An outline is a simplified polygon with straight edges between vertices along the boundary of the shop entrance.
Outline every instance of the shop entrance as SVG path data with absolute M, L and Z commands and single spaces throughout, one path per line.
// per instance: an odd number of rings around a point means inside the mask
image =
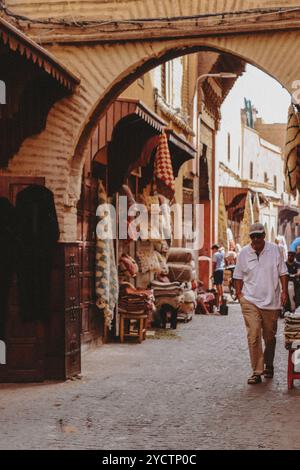
M 45 326 L 42 321 L 25 321 L 20 314 L 20 306 L 18 300 L 18 294 L 17 279 L 13 271 L 9 293 L 8 307 L 6 310 L 4 304 L 1 314 L 1 328 L 2 338 L 5 338 L 6 354 L 6 363 L 1 365 L 0 370 L 0 382 L 16 382 L 39 381 L 44 380 L 45 370 L 44 344 L 45 336 Z M 17 194 L 30 185 L 33 184 L 44 186 L 45 182 L 44 178 L 35 178 L 21 177 L 17 178 L 6 177 L 0 179 L 0 197 L 8 199 L 13 206 L 15 206 Z M 16 247 L 9 246 L 5 247 L 1 246 L 1 250 L 7 250 L 11 253 Z M 1 288 L 5 290 L 6 286 L 2 284 Z
M 108 332 L 103 323 L 103 317 L 96 306 L 95 277 L 95 259 L 96 241 L 95 237 L 96 217 L 96 212 L 98 204 L 98 189 L 100 180 L 107 193 L 108 199 L 114 206 L 118 206 L 118 198 L 123 187 L 123 195 L 130 192 L 135 201 L 139 201 L 145 187 L 150 185 L 153 180 L 153 165 L 154 155 L 158 145 L 160 135 L 166 127 L 166 122 L 139 100 L 135 99 L 118 98 L 100 119 L 88 145 L 88 155 L 83 172 L 81 197 L 77 207 L 78 233 L 80 252 L 81 301 L 82 315 L 82 340 L 84 345 L 90 345 L 98 341 L 101 336 L 105 342 Z M 196 156 L 196 151 L 192 144 L 173 130 L 168 128 L 167 133 L 172 159 L 174 176 L 177 177 L 181 166 Z M 137 244 L 114 240 L 114 253 L 117 263 L 119 258 L 123 253 L 135 259 L 138 253 Z M 145 268 L 140 276 L 132 278 L 131 282 L 136 286 L 145 288 L 154 277 Z M 189 188 L 187 192 L 193 190 Z

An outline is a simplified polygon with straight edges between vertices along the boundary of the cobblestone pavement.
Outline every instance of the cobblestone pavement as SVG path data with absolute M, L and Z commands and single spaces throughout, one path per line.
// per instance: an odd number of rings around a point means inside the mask
M 249 372 L 249 361 L 243 322 L 238 305 L 230 305 L 229 317 L 209 316 L 197 316 L 189 324 L 180 324 L 175 336 L 169 336 L 159 339 L 148 339 L 142 344 L 109 344 L 86 354 L 83 359 L 83 379 L 61 383 L 52 383 L 28 385 L 0 385 L 0 449 L 6 449 L 151 449 L 300 449 L 300 386 L 289 392 L 286 383 L 287 353 L 283 346 L 282 319 L 279 327 L 275 380 L 263 381 L 262 385 L 250 386 L 245 383 Z

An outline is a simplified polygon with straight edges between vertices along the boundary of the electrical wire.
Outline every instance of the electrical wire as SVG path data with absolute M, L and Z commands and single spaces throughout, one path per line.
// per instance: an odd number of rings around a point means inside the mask
M 0 11 L 2 11 L 9 17 L 11 17 L 18 21 L 25 21 L 34 24 L 57 25 L 83 27 L 106 26 L 112 25 L 113 26 L 124 25 L 129 24 L 144 27 L 154 22 L 168 23 L 173 22 L 189 20 L 198 20 L 216 17 L 223 18 L 236 16 L 256 19 L 258 14 L 265 16 L 273 15 L 275 13 L 287 13 L 298 12 L 300 11 L 300 7 L 262 8 L 258 8 L 234 11 L 230 11 L 192 15 L 185 16 L 163 17 L 142 18 L 132 19 L 120 19 L 98 20 L 75 20 L 74 17 L 70 20 L 64 19 L 56 19 L 52 18 L 46 19 L 35 19 L 22 15 L 16 14 L 5 6 L 3 0 L 0 3 Z

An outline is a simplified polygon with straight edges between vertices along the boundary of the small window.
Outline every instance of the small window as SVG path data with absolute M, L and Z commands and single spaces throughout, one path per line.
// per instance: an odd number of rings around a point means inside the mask
M 138 82 L 139 86 L 141 86 L 143 89 L 145 85 L 144 76 L 144 75 L 138 78 Z
M 278 176 L 274 175 L 274 191 L 277 192 L 277 177 Z
M 207 145 L 203 143 L 202 146 L 202 150 L 200 158 L 204 160 L 208 159 L 207 158 L 207 153 L 208 147 Z
M 264 182 L 267 183 L 268 183 L 269 179 L 268 176 L 266 172 L 264 172 Z
M 203 165 L 207 164 L 207 152 L 208 148 L 206 144 L 202 144 L 202 150 L 199 161 L 199 175 L 202 175 L 201 171 L 203 171 Z
M 253 179 L 254 173 L 253 162 L 250 162 L 250 179 Z
M 228 133 L 227 138 L 227 152 L 228 162 L 230 162 L 231 156 L 231 137 L 230 133 Z

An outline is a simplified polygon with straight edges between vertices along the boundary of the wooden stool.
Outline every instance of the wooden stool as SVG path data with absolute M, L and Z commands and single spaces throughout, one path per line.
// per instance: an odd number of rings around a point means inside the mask
M 134 337 L 138 338 L 138 342 L 141 343 L 146 337 L 146 325 L 148 316 L 147 314 L 139 315 L 141 314 L 127 313 L 120 313 L 120 342 L 124 344 L 124 338 L 127 337 Z M 138 321 L 138 332 L 136 333 L 134 332 L 130 332 L 130 320 L 134 320 Z M 128 329 L 128 333 L 125 333 L 125 321 L 129 321 Z
M 296 372 L 295 369 L 295 365 L 293 361 L 293 354 L 294 354 L 296 350 L 300 348 L 300 342 L 299 340 L 293 342 L 290 349 L 289 348 L 288 363 L 288 372 L 287 376 L 288 384 L 288 388 L 289 390 L 293 389 L 294 383 L 293 383 L 296 379 L 300 380 L 300 372 Z

